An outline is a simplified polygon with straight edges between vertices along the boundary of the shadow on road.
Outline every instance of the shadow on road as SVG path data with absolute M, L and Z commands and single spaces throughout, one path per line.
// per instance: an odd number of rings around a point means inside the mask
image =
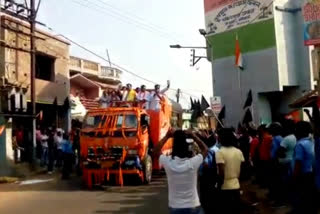
M 127 214 L 156 213 L 168 213 L 167 196 L 167 192 L 166 179 L 163 175 L 156 175 L 153 182 L 149 185 L 139 186 L 130 186 L 123 188 L 117 187 L 113 187 L 106 191 L 109 193 L 120 194 L 120 200 L 104 200 L 100 201 L 101 205 L 106 208 L 102 209 L 98 209 L 93 213 L 100 214 Z M 107 205 L 118 203 L 120 204 L 120 210 L 112 210 L 113 208 Z

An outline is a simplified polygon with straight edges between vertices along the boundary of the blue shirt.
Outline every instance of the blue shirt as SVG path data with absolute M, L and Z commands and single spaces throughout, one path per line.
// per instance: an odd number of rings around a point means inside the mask
M 210 148 L 209 149 L 207 156 L 204 160 L 199 169 L 199 175 L 201 176 L 203 173 L 203 165 L 205 164 L 209 166 L 210 167 L 212 167 L 213 161 L 215 161 L 215 153 L 214 146 Z
M 296 161 L 300 161 L 302 165 L 302 173 L 309 173 L 313 171 L 314 152 L 314 145 L 312 141 L 308 136 L 307 138 L 303 138 L 298 141 L 296 146 L 295 148 L 294 161 L 296 164 Z
M 71 142 L 66 140 L 63 140 L 62 143 L 62 152 L 65 153 L 69 154 L 73 154 L 73 151 Z
M 277 158 L 277 154 L 278 150 L 280 147 L 280 145 L 283 139 L 280 135 L 276 135 L 278 136 L 274 136 L 272 142 L 271 155 L 271 159 L 275 159 Z

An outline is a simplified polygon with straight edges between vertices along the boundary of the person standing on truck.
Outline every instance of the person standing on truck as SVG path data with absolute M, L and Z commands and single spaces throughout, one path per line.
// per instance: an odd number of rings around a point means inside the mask
M 155 89 L 154 90 L 151 94 L 150 97 L 150 109 L 155 110 L 160 110 L 161 108 L 161 102 L 164 98 L 165 94 L 165 92 L 169 90 L 170 86 L 170 82 L 168 79 L 167 83 L 167 87 L 165 89 L 161 90 L 160 89 L 160 85 L 158 84 L 155 85 Z
M 202 210 L 197 190 L 198 170 L 208 152 L 208 148 L 203 141 L 202 141 L 192 132 L 179 130 L 175 131 L 171 129 L 167 133 L 165 137 L 159 142 L 154 150 L 156 154 L 160 153 L 162 148 L 169 138 L 173 137 L 172 156 L 160 155 L 159 164 L 165 168 L 168 181 L 169 197 L 169 206 L 170 214 L 177 214 L 181 213 L 186 214 L 201 214 Z M 192 156 L 193 153 L 190 149 L 190 145 L 188 141 L 191 137 L 201 149 L 201 153 L 194 156 Z
M 102 108 L 107 108 L 109 106 L 110 102 L 110 97 L 106 90 L 104 90 L 102 95 L 99 100 L 100 106 Z
M 136 98 L 137 94 L 135 90 L 133 89 L 132 88 L 132 84 L 128 83 L 130 84 L 127 84 L 127 90 L 123 95 L 123 101 L 132 102 L 136 101 Z
M 138 103 L 139 102 L 143 102 L 144 104 L 143 103 L 143 108 L 147 109 L 149 108 L 150 94 L 146 89 L 146 86 L 144 85 L 142 85 L 140 89 L 140 91 L 137 96 Z

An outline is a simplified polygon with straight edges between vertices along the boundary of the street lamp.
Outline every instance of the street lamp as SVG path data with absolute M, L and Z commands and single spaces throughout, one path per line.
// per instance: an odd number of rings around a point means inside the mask
M 206 30 L 202 29 L 199 29 L 199 33 L 203 36 L 206 36 L 207 34 Z
M 170 48 L 174 48 L 179 49 L 181 48 L 181 45 L 177 44 L 178 45 L 170 45 Z
M 192 46 L 182 46 L 178 44 L 174 45 L 170 45 L 169 47 L 171 48 L 178 49 L 207 49 L 207 47 Z

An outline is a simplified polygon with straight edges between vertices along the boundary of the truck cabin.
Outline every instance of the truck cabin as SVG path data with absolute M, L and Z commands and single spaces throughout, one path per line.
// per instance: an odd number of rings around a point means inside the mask
M 145 155 L 148 144 L 148 138 L 149 116 L 144 110 L 136 107 L 119 108 L 111 108 L 89 111 L 84 120 L 81 136 L 81 155 L 84 159 L 86 157 L 92 159 L 98 158 L 100 156 L 107 156 L 114 152 L 118 148 L 122 148 L 126 150 L 128 155 L 137 155 L 141 157 Z

